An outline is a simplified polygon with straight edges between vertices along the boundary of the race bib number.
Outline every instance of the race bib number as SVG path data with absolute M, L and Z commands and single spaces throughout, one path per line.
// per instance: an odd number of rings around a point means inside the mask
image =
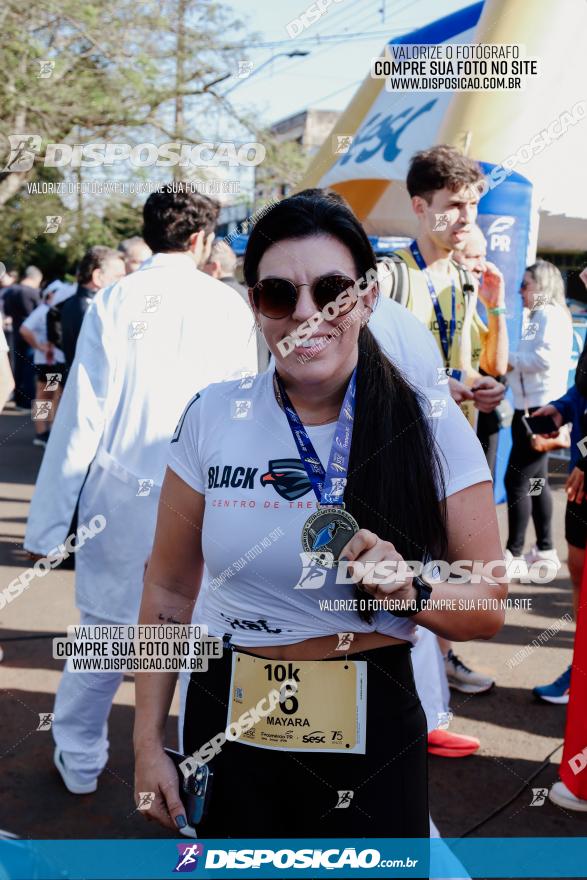
M 365 754 L 367 665 L 365 661 L 274 661 L 233 651 L 228 722 L 239 730 L 238 742 L 263 748 L 297 751 L 341 752 L 351 754 Z

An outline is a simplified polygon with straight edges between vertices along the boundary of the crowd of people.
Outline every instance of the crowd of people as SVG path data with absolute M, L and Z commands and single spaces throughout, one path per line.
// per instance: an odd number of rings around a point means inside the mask
M 587 527 L 583 462 L 577 443 L 587 405 L 587 355 L 581 359 L 576 385 L 567 390 L 573 330 L 559 270 L 542 259 L 527 267 L 522 283 L 523 333 L 515 352 L 508 345 L 505 278 L 486 257 L 486 243 L 476 220 L 483 176 L 478 164 L 442 144 L 413 156 L 406 182 L 418 228 L 412 245 L 377 263 L 363 228 L 343 199 L 331 191 L 307 190 L 274 205 L 254 224 L 238 283 L 236 256 L 226 241 L 213 241 L 219 206 L 211 199 L 177 187 L 163 187 L 145 202 L 143 234 L 114 249 L 92 246 L 79 263 L 76 286 L 59 283 L 43 288 L 41 272 L 33 266 L 3 289 L 2 312 L 11 319 L 15 408 L 42 410 L 46 417 L 35 421 L 35 444 L 45 447 L 23 544 L 32 557 L 44 557 L 80 524 L 101 513 L 108 527 L 76 553 L 76 602 L 82 624 L 198 622 L 223 641 L 222 659 L 211 661 L 207 672 L 180 675 L 180 752 L 195 753 L 226 725 L 227 705 L 236 711 L 237 667 L 255 694 L 284 660 L 302 669 L 300 691 L 311 728 L 342 727 L 341 742 L 324 749 L 306 745 L 297 728 L 287 739 L 228 741 L 214 760 L 214 791 L 199 836 L 267 837 L 426 837 L 435 830 L 428 808 L 426 752 L 453 759 L 471 755 L 481 742 L 448 729 L 450 689 L 478 695 L 495 687 L 493 679 L 471 668 L 454 650 L 454 642 L 494 636 L 503 624 L 507 581 L 524 576 L 534 561 L 561 567 L 552 537 L 552 500 L 548 484 L 548 451 L 571 445 L 566 530 L 576 612 L 579 606 Z M 56 694 L 54 763 L 70 793 L 91 794 L 108 759 L 108 715 L 123 673 L 65 671 Z M 177 675 L 136 673 L 136 791 L 157 793 L 147 817 L 190 834 L 173 764 L 163 750 L 163 733 Z M 498 563 L 495 576 L 464 585 L 408 572 L 388 585 L 367 574 L 340 583 L 340 564 L 458 559 Z M 512 445 L 507 472 L 508 539 L 502 552 L 492 488 L 500 428 L 512 424 Z M 552 683 L 533 689 L 541 701 L 567 703 L 572 692 L 569 669 Z M 569 809 L 587 809 L 586 785 L 571 790 L 566 782 L 552 787 L 551 798 Z M 245 567 L 233 564 L 276 528 L 282 536 Z M 348 811 L 335 810 L 331 792 L 344 788 L 360 792 Z M 10 396 L 7 349 L 0 338 L 1 395 Z M 537 415 L 553 418 L 552 429 L 533 433 L 526 420 Z M 246 799 L 234 797 L 234 779 L 256 778 Z M 310 567 L 320 571 L 320 589 L 303 588 Z M 536 544 L 523 555 L 530 516 L 536 529 Z M 410 607 L 389 612 L 384 603 L 391 598 Z M 477 601 L 475 609 L 458 610 L 460 598 Z M 288 795 L 275 810 L 275 786 Z M 529 483 L 539 479 L 543 491 L 530 494 Z M 352 683 L 341 671 L 355 670 Z

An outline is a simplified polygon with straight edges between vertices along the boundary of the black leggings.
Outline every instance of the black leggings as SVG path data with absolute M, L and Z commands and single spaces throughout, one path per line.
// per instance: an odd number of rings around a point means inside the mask
M 553 548 L 551 525 L 553 505 L 551 492 L 548 482 L 548 454 L 535 452 L 530 445 L 530 441 L 521 419 L 524 414 L 523 410 L 515 410 L 512 426 L 512 448 L 505 477 L 508 509 L 508 536 L 507 547 L 514 556 L 520 556 L 523 552 L 527 528 L 531 515 L 536 529 L 536 542 L 539 550 L 549 550 Z M 545 481 L 539 494 L 529 495 L 528 493 L 535 479 L 541 479 Z M 532 413 L 538 407 L 531 407 L 528 412 Z M 538 484 L 533 485 L 538 489 Z
M 350 655 L 354 660 L 367 660 L 367 714 L 365 755 L 271 750 L 228 740 L 211 762 L 214 772 L 210 809 L 204 821 L 197 827 L 200 838 L 350 838 L 385 837 L 429 838 L 427 766 L 427 730 L 426 719 L 415 688 L 409 647 L 406 643 Z M 232 652 L 226 650 L 222 659 L 210 660 L 208 671 L 192 674 L 186 698 L 184 733 L 185 754 L 193 753 L 226 727 Z M 354 792 L 349 808 L 336 808 L 339 790 Z M 325 694 L 325 700 L 336 700 L 336 694 Z M 343 656 L 325 662 L 344 662 Z
M 499 439 L 499 426 L 493 412 L 488 414 L 479 411 L 477 425 L 477 435 L 486 457 L 487 463 L 493 478 L 495 479 L 495 471 Z

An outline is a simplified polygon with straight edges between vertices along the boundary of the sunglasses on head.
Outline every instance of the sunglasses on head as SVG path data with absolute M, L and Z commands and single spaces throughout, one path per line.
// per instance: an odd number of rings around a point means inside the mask
M 273 319 L 285 318 L 291 316 L 295 310 L 298 298 L 298 289 L 307 285 L 295 285 L 291 280 L 275 277 L 268 277 L 257 282 L 252 289 L 253 302 L 257 310 L 265 317 Z M 337 311 L 338 317 L 348 314 L 355 306 L 359 296 L 357 289 L 365 290 L 368 286 L 368 281 L 357 282 L 347 276 L 337 273 L 321 276 L 314 281 L 310 287 L 312 296 L 317 307 L 321 312 L 328 305 L 335 302 L 338 296 L 348 290 L 349 296 L 344 298 Z

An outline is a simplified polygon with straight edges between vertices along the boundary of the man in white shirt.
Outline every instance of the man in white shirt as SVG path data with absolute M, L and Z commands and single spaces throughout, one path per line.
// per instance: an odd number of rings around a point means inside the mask
M 138 615 L 144 568 L 151 547 L 168 445 L 185 404 L 196 391 L 210 383 L 257 371 L 252 314 L 238 293 L 198 270 L 209 256 L 219 204 L 176 184 L 152 193 L 144 207 L 144 238 L 154 253 L 138 270 L 96 294 L 85 316 L 72 365 L 45 454 L 32 501 L 24 546 L 32 554 L 45 556 L 65 541 L 77 506 L 80 529 L 85 526 L 85 542 L 76 551 L 76 598 L 82 625 L 135 623 Z M 70 793 L 92 793 L 108 758 L 107 720 L 122 674 L 118 672 L 64 672 L 56 697 L 53 733 L 56 744 L 54 761 Z M 101 526 L 87 539 L 89 522 Z

